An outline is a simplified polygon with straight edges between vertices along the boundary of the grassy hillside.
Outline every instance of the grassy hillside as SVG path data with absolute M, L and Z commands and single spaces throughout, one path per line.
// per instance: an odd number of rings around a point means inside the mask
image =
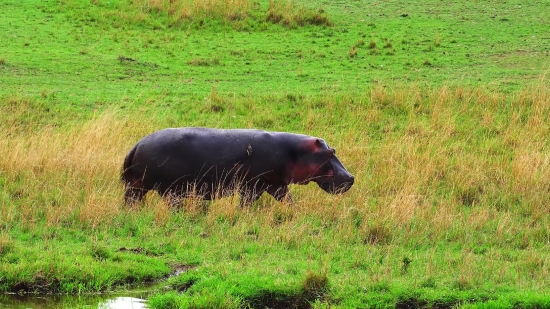
M 149 300 L 154 308 L 330 307 L 353 308 L 465 307 L 550 308 L 550 87 L 548 79 L 548 4 L 544 2 L 442 2 L 354 1 L 290 3 L 286 2 L 206 1 L 64 1 L 3 1 L 0 5 L 0 30 L 3 34 L 0 58 L 0 291 L 76 294 L 103 291 L 162 279 L 170 275 L 171 291 L 162 291 Z M 256 128 L 303 133 L 322 137 L 338 151 L 339 158 L 356 178 L 356 185 L 344 195 L 329 196 L 313 185 L 290 187 L 297 203 L 291 205 L 281 204 L 266 196 L 250 208 L 238 208 L 238 196 L 210 202 L 187 200 L 179 211 L 170 208 L 155 194 L 150 194 L 144 204 L 132 210 L 124 206 L 119 175 L 124 155 L 141 137 L 157 129 L 175 126 L 206 126 L 224 128 Z

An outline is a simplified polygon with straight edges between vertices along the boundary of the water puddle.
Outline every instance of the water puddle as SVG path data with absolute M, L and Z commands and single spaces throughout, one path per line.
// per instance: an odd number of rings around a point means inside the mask
M 73 308 L 106 309 L 148 309 L 146 299 L 152 294 L 153 290 L 145 290 L 143 291 L 126 291 L 114 293 L 94 295 L 81 295 L 77 296 L 65 295 L 61 296 L 55 295 L 30 295 L 8 294 L 0 294 L 0 309 L 44 309 Z
M 102 294 L 80 295 L 46 295 L 24 294 L 0 294 L 0 309 L 55 309 L 66 308 L 107 309 L 142 309 L 147 308 L 147 298 L 157 292 L 171 289 L 164 279 L 155 283 L 132 288 L 132 289 Z M 197 265 L 178 264 L 174 266 L 173 272 L 170 276 L 177 276 L 184 272 L 197 267 Z M 137 250 L 135 249 L 125 249 L 128 250 Z

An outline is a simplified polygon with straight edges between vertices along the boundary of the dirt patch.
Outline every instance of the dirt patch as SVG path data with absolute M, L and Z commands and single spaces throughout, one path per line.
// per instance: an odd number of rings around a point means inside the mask
M 9 293 L 26 294 L 30 293 L 37 294 L 52 294 L 59 293 L 61 288 L 60 285 L 59 280 L 55 279 L 49 279 L 41 275 L 37 275 L 30 281 L 24 281 L 18 282 L 10 288 L 8 290 Z
M 291 295 L 275 293 L 271 292 L 266 292 L 257 296 L 250 298 L 245 301 L 251 308 L 260 308 L 281 309 L 286 308 L 307 309 L 312 308 L 311 303 L 316 299 L 309 299 L 306 294 Z
M 396 309 L 414 309 L 419 308 L 442 309 L 449 309 L 454 308 L 460 301 L 453 299 L 446 300 L 434 301 L 429 302 L 425 300 L 414 298 L 405 298 L 407 299 L 402 299 L 397 302 L 395 306 Z M 475 302 L 473 299 L 471 302 Z
M 138 254 L 144 254 L 147 256 L 159 256 L 159 254 L 147 250 L 143 248 L 129 248 L 123 247 L 119 249 L 118 248 L 117 252 L 130 252 Z
M 171 265 L 172 272 L 170 276 L 177 276 L 192 269 L 194 269 L 198 267 L 198 264 L 185 264 L 178 263 Z

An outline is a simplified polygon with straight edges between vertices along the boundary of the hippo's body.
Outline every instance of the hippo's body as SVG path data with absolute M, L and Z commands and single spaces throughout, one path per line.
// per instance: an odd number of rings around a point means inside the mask
M 175 198 L 194 196 L 209 199 L 231 195 L 237 191 L 241 196 L 241 205 L 247 205 L 257 200 L 264 191 L 280 201 L 289 198 L 288 185 L 292 183 L 303 184 L 313 181 L 326 191 L 333 194 L 347 191 L 353 184 L 354 178 L 344 167 L 335 155 L 335 151 L 321 139 L 305 135 L 244 129 L 234 129 L 230 130 L 203 128 L 170 128 L 155 132 L 143 138 L 130 150 L 124 161 L 122 179 L 126 183 L 125 202 L 130 203 L 139 202 L 148 191 L 155 190 L 164 197 Z

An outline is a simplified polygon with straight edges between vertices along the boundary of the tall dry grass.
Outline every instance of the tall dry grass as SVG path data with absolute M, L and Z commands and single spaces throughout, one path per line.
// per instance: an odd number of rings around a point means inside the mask
M 550 164 L 549 123 L 550 101 L 549 88 L 542 86 L 510 96 L 485 90 L 445 87 L 429 90 L 414 86 L 398 89 L 374 88 L 353 107 L 353 114 L 346 111 L 346 98 L 339 98 L 345 102 L 325 102 L 325 112 L 310 111 L 308 122 L 319 124 L 319 129 L 306 127 L 304 132 L 321 136 L 338 150 L 338 156 L 356 177 L 356 185 L 343 196 L 333 196 L 323 193 L 315 185 L 291 187 L 298 203 L 292 205 L 280 204 L 265 196 L 254 207 L 243 209 L 238 208 L 238 197 L 226 198 L 206 206 L 200 201 L 186 200 L 183 208 L 192 216 L 205 219 L 214 230 L 219 222 L 259 225 L 268 229 L 277 225 L 277 235 L 269 234 L 273 241 L 280 239 L 292 246 L 321 225 L 332 227 L 340 240 L 351 243 L 378 244 L 408 244 L 413 242 L 432 245 L 449 241 L 473 245 L 484 243 L 528 248 L 550 242 Z M 14 133 L 4 126 L 0 143 L 0 168 L 4 191 L 0 213 L 0 224 L 9 225 L 15 222 L 31 227 L 42 222 L 49 226 L 70 225 L 107 226 L 122 212 L 128 211 L 122 204 L 123 187 L 118 177 L 125 153 L 140 138 L 155 129 L 136 115 L 122 116 L 115 113 L 104 113 L 78 126 L 62 129 L 48 127 L 25 133 Z M 152 194 L 144 207 L 153 212 L 158 225 L 167 224 L 172 216 L 170 208 Z M 340 114 L 350 125 L 337 131 L 325 126 L 330 113 Z
M 131 6 L 141 12 L 146 14 L 153 13 L 165 13 L 176 19 L 188 19 L 200 17 L 222 18 L 229 20 L 238 20 L 246 18 L 249 14 L 251 5 L 249 0 L 166 0 L 139 0 L 132 2 Z
M 31 226 L 45 220 L 47 226 L 71 225 L 75 222 L 95 227 L 100 223 L 107 223 L 121 210 L 118 206 L 121 201 L 121 184 L 119 178 L 121 164 L 126 152 L 136 140 L 140 136 L 152 130 L 142 124 L 136 125 L 129 120 L 113 113 L 106 113 L 78 126 L 67 129 L 58 129 L 47 126 L 32 132 L 18 132 L 11 127 L 3 129 L 0 145 L 0 169 L 4 183 L 4 189 L 8 196 L 3 201 L 0 211 L 0 220 L 8 224 L 17 222 Z
M 325 11 L 321 9 L 317 10 L 310 9 L 299 6 L 294 1 L 282 0 L 270 0 L 267 6 L 263 5 L 259 2 L 247 0 L 135 0 L 137 1 L 123 2 L 119 10 L 108 13 L 106 17 L 113 16 L 132 23 L 138 23 L 146 21 L 152 16 L 156 17 L 160 14 L 167 16 L 169 26 L 178 25 L 185 21 L 192 21 L 197 22 L 201 25 L 205 22 L 217 19 L 232 23 L 236 28 L 245 27 L 238 22 L 251 18 L 260 22 L 265 21 L 292 27 L 303 26 L 307 24 L 333 26 L 332 22 Z

